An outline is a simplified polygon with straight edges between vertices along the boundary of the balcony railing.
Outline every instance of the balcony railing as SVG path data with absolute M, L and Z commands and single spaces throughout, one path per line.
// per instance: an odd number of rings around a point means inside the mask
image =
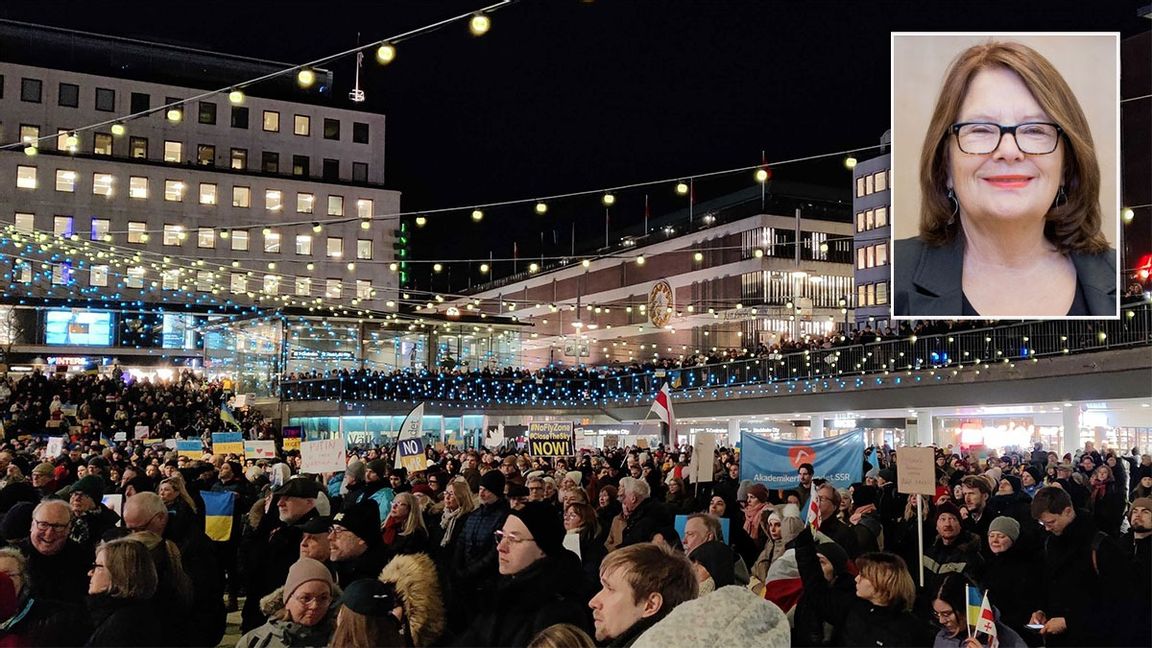
M 676 391 L 724 388 L 799 380 L 856 378 L 895 372 L 918 372 L 997 363 L 1010 363 L 1064 355 L 1152 345 L 1152 304 L 1145 302 L 1123 307 L 1119 320 L 1066 320 L 1010 322 L 990 327 L 933 335 L 838 346 L 707 365 L 627 373 L 580 372 L 576 375 L 497 376 L 437 374 L 427 372 L 374 375 L 357 373 L 326 378 L 284 381 L 280 392 L 284 401 L 326 400 L 379 400 L 456 403 L 477 407 L 489 405 L 564 406 L 610 405 L 654 395 L 665 381 Z

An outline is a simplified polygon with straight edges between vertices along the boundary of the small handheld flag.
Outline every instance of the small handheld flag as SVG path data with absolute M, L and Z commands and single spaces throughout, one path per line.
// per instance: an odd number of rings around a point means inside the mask
M 811 486 L 806 518 L 806 524 L 814 531 L 818 531 L 820 524 L 820 516 L 817 489 L 814 482 Z
M 995 617 L 988 599 L 987 591 L 985 590 L 979 612 L 979 618 L 975 626 L 976 633 L 983 633 L 989 636 L 990 640 L 989 644 L 990 648 L 994 648 L 998 645 L 997 630 L 995 624 Z
M 972 586 L 967 586 L 967 625 L 971 627 L 976 627 L 980 619 L 982 604 L 982 598 L 980 590 L 976 587 Z

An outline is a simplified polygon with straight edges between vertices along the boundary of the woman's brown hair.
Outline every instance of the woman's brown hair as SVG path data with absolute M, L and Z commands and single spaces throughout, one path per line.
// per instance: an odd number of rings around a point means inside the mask
M 925 243 L 938 246 L 953 241 L 960 229 L 959 222 L 953 218 L 954 205 L 947 195 L 947 166 L 950 153 L 951 127 L 956 120 L 973 78 L 982 70 L 999 68 L 1010 70 L 1018 75 L 1044 111 L 1063 131 L 1062 143 L 1065 147 L 1062 187 L 1067 201 L 1051 207 L 1045 216 L 1044 236 L 1062 252 L 1100 253 L 1108 249 L 1108 243 L 1101 233 L 1101 214 L 1099 202 L 1100 172 L 1090 128 L 1082 108 L 1065 80 L 1049 61 L 1032 48 L 1013 42 L 989 42 L 968 48 L 953 61 L 946 75 L 925 137 L 920 164 L 921 211 L 919 236 Z
M 332 648 L 362 648 L 367 646 L 404 648 L 407 644 L 397 629 L 397 624 L 394 619 L 373 617 L 357 613 L 343 605 L 338 614 L 336 628 L 329 644 Z
M 103 568 L 108 571 L 111 586 L 107 593 L 114 598 L 133 600 L 146 600 L 152 598 L 156 593 L 158 585 L 158 578 L 154 562 L 147 547 L 140 541 L 128 537 L 101 544 L 97 549 L 97 557 L 103 556 Z
M 904 560 L 895 554 L 880 552 L 864 553 L 855 560 L 860 575 L 871 582 L 877 594 L 885 605 L 898 607 L 907 611 L 911 611 L 916 595 L 916 588 Z

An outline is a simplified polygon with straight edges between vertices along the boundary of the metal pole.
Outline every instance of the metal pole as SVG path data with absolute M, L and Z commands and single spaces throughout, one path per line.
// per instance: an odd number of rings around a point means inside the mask
M 923 526 L 921 509 L 922 505 L 921 497 L 918 493 L 913 495 L 916 499 L 916 523 L 918 534 L 919 559 L 918 560 L 919 582 L 921 588 L 924 588 L 924 566 L 923 561 L 924 545 Z

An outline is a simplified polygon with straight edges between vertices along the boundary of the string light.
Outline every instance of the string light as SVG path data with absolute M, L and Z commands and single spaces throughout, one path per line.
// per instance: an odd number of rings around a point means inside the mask
M 380 45 L 376 53 L 376 61 L 382 65 L 387 65 L 394 61 L 396 56 L 396 47 L 390 43 L 386 42 Z
M 111 131 L 112 135 L 119 137 L 124 135 L 126 131 L 124 124 L 120 123 L 116 123 L 111 125 Z
M 419 216 L 415 218 L 415 222 L 416 226 L 421 227 L 425 226 L 427 222 L 427 218 L 423 216 Z
M 244 103 L 245 99 L 245 94 L 242 90 L 234 89 L 229 92 L 228 95 L 229 102 L 232 104 L 240 104 Z
M 536 203 L 535 208 L 535 212 L 540 215 L 546 214 L 548 210 L 548 205 L 542 201 Z
M 605 193 L 602 198 L 602 202 L 604 206 L 613 206 L 616 200 L 614 194 L 610 193 Z
M 757 168 L 754 175 L 757 182 L 762 184 L 766 182 L 770 177 L 768 170 L 764 168 Z
M 687 183 L 681 181 L 676 184 L 675 190 L 677 194 L 682 196 L 687 195 L 689 191 L 689 187 Z
M 469 22 L 469 29 L 472 34 L 477 37 L 482 36 L 488 32 L 491 26 L 491 20 L 487 15 L 480 13 L 473 15 Z
M 482 273 L 488 273 L 490 268 L 488 263 L 482 263 L 479 267 L 479 271 Z
M 474 209 L 471 214 L 471 217 L 474 222 L 479 222 L 483 220 L 484 215 L 483 211 L 479 209 Z
M 316 77 L 315 72 L 309 68 L 299 69 L 297 76 L 297 83 L 303 88 L 309 88 L 315 83 Z
M 178 107 L 170 107 L 166 112 L 166 118 L 171 122 L 175 123 L 181 121 L 183 117 L 183 111 Z
M 854 156 L 850 155 L 844 159 L 844 165 L 847 169 L 851 170 L 855 168 L 857 164 L 857 160 Z

